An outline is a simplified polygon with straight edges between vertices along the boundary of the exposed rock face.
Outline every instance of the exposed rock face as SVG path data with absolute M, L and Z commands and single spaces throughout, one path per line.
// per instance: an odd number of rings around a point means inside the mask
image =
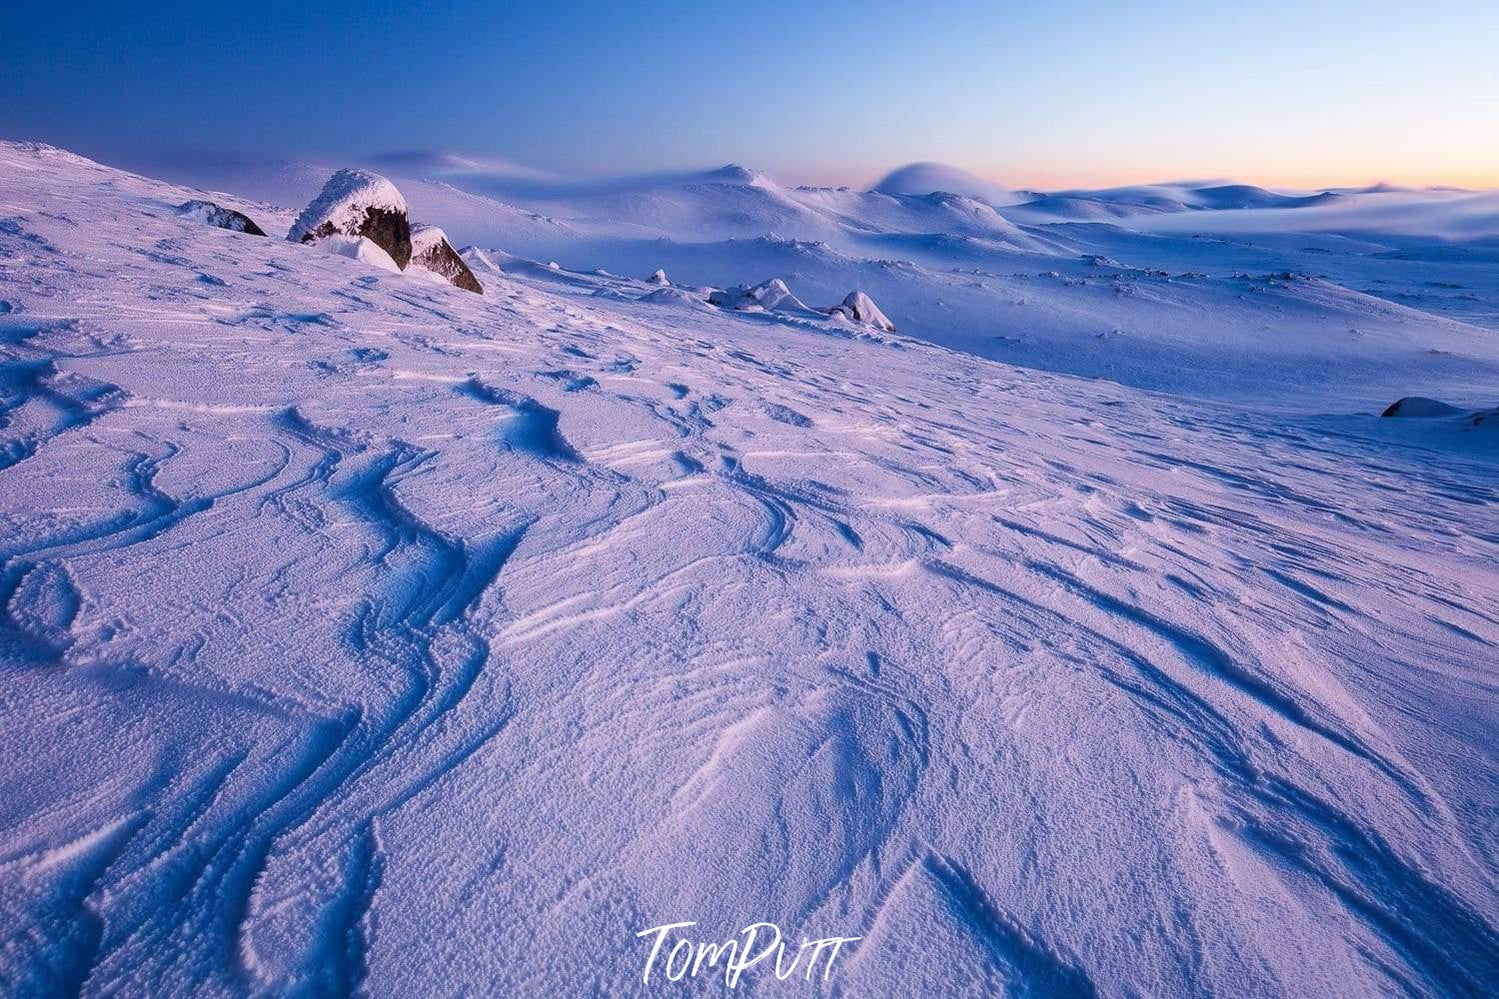
M 427 271 L 455 286 L 479 294 L 483 294 L 483 287 L 467 264 L 451 245 L 441 228 L 418 223 L 411 227 L 411 239 L 412 251 L 408 268 Z
M 298 217 L 288 235 L 288 241 L 310 243 L 331 235 L 368 238 L 388 254 L 398 267 L 404 269 L 412 256 L 411 231 L 404 199 L 392 183 L 383 177 L 361 169 L 345 169 L 337 172 L 327 181 L 319 195 Z
M 252 220 L 242 213 L 222 207 L 212 202 L 204 200 L 189 200 L 175 209 L 178 216 L 195 220 L 210 226 L 257 236 L 266 236 L 265 232 Z
M 719 307 L 741 311 L 810 311 L 787 287 L 781 279 L 772 279 L 752 287 L 741 286 L 710 292 L 708 303 Z
M 853 322 L 871 326 L 887 332 L 895 332 L 896 327 L 875 304 L 869 296 L 861 291 L 854 291 L 847 296 L 842 304 L 824 310 L 830 317 L 840 317 Z
M 1385 417 L 1428 418 L 1459 415 L 1464 411 L 1442 401 L 1421 397 L 1405 397 L 1390 405 L 1380 416 Z

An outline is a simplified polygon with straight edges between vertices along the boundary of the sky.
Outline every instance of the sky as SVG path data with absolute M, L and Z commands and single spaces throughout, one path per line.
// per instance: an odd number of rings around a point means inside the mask
M 520 3 L 261 0 L 257 4 L 41 2 L 12 0 L 0 7 L 0 136 L 48 141 L 108 162 L 182 154 L 322 159 L 415 149 L 454 151 L 566 174 L 601 175 L 743 163 L 786 182 L 868 184 L 890 169 L 918 159 L 950 163 L 1009 186 L 1043 189 L 1213 177 L 1280 186 L 1313 187 L 1374 182 L 1499 187 L 1499 1 L 1433 0 L 1424 3 L 1210 0 L 1182 4 L 1079 0 L 1018 4 L 826 0 L 822 3 Z

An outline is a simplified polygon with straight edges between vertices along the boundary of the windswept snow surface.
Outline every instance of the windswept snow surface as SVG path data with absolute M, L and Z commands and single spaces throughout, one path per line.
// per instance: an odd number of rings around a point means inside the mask
M 862 936 L 829 977 L 779 983 L 763 964 L 738 984 L 752 995 L 1485 995 L 1499 978 L 1495 750 L 1499 589 L 1495 429 L 1361 415 L 1281 416 L 1009 366 L 898 337 L 800 318 L 638 301 L 646 282 L 503 264 L 480 296 L 302 246 L 208 228 L 172 214 L 193 193 L 40 148 L 0 146 L 0 762 L 0 993 L 158 996 L 722 994 L 722 976 L 644 985 L 644 928 L 691 919 L 695 939 L 725 939 L 753 921 L 775 921 L 792 937 Z

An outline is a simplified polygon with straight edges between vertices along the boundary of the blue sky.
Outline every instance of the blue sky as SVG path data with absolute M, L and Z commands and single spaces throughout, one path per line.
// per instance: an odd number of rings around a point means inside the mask
M 1491 0 L 1442 0 L 1421 4 L 1204 0 L 1173 10 L 1171 4 L 1069 0 L 1046 4 L 825 2 L 812 11 L 799 4 L 699 3 L 405 4 L 271 1 L 245 5 L 10 2 L 0 6 L 0 135 L 48 140 L 103 159 L 180 149 L 275 156 L 333 156 L 418 148 L 457 151 L 563 172 L 597 174 L 742 162 L 790 181 L 865 183 L 902 162 L 934 160 L 956 164 L 1006 184 L 1054 187 L 1216 175 L 1277 185 L 1396 182 L 1499 186 L 1499 4 Z

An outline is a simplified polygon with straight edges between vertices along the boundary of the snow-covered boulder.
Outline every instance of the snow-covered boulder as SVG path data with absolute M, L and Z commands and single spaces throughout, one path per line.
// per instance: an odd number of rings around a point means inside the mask
M 664 269 L 658 269 L 647 279 L 647 283 L 653 285 L 660 287 L 668 287 L 672 285 Z
M 857 290 L 850 293 L 841 304 L 824 310 L 828 315 L 864 325 L 868 325 L 887 332 L 895 332 L 896 328 L 866 293 Z
M 708 299 L 709 304 L 722 308 L 738 311 L 810 311 L 787 287 L 781 279 L 772 279 L 752 287 L 741 286 L 711 292 Z
M 215 227 L 256 236 L 266 236 L 265 232 L 252 220 L 242 213 L 228 209 L 206 200 L 190 200 L 177 207 L 176 212 L 178 216 Z
M 483 288 L 468 265 L 451 245 L 442 229 L 421 223 L 411 225 L 411 256 L 408 269 L 425 271 L 457 287 L 479 294 L 483 294 Z
M 351 168 L 341 170 L 331 176 L 320 193 L 297 218 L 288 235 L 289 242 L 311 243 L 332 235 L 369 238 L 403 269 L 411 258 L 411 232 L 404 198 L 392 183 L 384 177 L 364 170 Z
M 1390 405 L 1381 415 L 1385 417 L 1426 418 L 1456 416 L 1464 412 L 1459 408 L 1435 399 L 1420 397 L 1405 397 Z
M 319 249 L 365 263 L 398 274 L 402 270 L 385 250 L 367 237 L 333 234 L 316 240 L 315 244 Z

